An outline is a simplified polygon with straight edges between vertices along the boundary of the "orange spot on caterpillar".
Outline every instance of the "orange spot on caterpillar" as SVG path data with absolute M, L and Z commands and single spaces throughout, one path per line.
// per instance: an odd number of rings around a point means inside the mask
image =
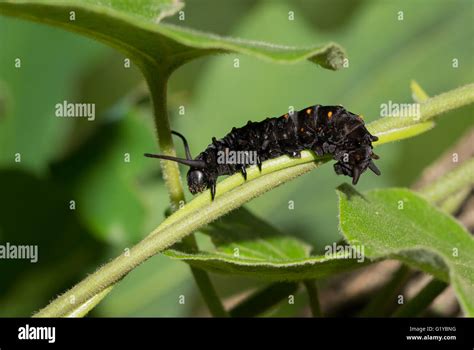
M 313 110 L 309 108 L 309 109 L 306 110 L 306 112 L 309 116 L 310 115 L 312 111 Z
M 327 115 L 329 119 L 332 117 L 333 113 L 332 111 L 329 111 Z
M 289 115 L 287 112 L 286 114 L 282 116 L 286 119 L 290 118 L 289 117 Z

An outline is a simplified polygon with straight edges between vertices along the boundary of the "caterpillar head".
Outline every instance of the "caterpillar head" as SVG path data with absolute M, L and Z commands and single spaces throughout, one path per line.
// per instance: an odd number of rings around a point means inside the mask
M 367 145 L 359 147 L 353 150 L 345 151 L 341 151 L 336 154 L 334 158 L 338 160 L 338 162 L 334 164 L 335 173 L 353 177 L 352 183 L 355 185 L 358 181 L 361 174 L 366 171 L 367 168 L 371 169 L 376 175 L 381 175 L 380 170 L 376 166 L 373 161 L 373 159 L 378 159 L 378 156 L 373 153 L 371 145 Z
M 372 150 L 372 142 L 377 141 L 377 137 L 370 134 L 366 128 L 361 117 L 344 110 L 344 112 L 339 114 L 339 118 L 335 122 L 338 127 L 334 128 L 338 131 L 334 138 L 336 146 L 334 157 L 338 162 L 333 165 L 336 173 L 353 177 L 352 184 L 357 184 L 360 176 L 367 168 L 371 169 L 376 175 L 381 175 L 380 171 L 372 161 L 379 158 Z
M 208 188 L 209 180 L 209 178 L 205 172 L 205 171 L 199 169 L 193 168 L 192 168 L 188 171 L 187 175 L 187 179 L 188 187 L 190 191 L 193 195 L 202 192 Z

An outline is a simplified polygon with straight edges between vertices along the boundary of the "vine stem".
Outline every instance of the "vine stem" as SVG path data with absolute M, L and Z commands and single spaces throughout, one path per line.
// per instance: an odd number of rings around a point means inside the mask
M 158 139 L 159 147 L 162 154 L 176 156 L 176 154 L 171 132 L 167 108 L 167 82 L 170 74 L 170 70 L 156 68 L 151 64 L 142 64 L 142 70 L 147 81 L 149 87 L 154 109 L 154 121 Z M 191 266 L 190 269 L 203 298 L 211 314 L 215 317 L 229 317 L 216 291 L 208 274 L 203 270 Z M 176 212 L 185 202 L 185 196 L 183 190 L 179 168 L 176 162 L 165 161 L 161 160 L 161 167 L 164 180 L 169 194 L 172 212 Z M 186 248 L 194 251 L 198 250 L 197 242 L 193 234 L 184 238 L 182 242 Z
M 303 151 L 300 158 L 291 158 L 284 156 L 266 161 L 261 172 L 255 167 L 250 167 L 247 173 L 248 181 L 242 186 L 245 181 L 240 173 L 227 178 L 219 183 L 217 187 L 217 198 L 212 202 L 208 190 L 197 196 L 190 202 L 163 221 L 157 228 L 130 250 L 130 254 L 121 255 L 105 265 L 79 283 L 71 289 L 58 297 L 34 316 L 41 317 L 57 317 L 66 316 L 108 287 L 122 279 L 127 273 L 152 256 L 164 250 L 193 232 L 200 227 L 237 208 L 254 198 L 280 185 L 312 170 L 327 160 L 318 158 L 311 152 Z M 393 135 L 389 138 L 385 138 L 384 143 L 403 139 L 427 131 L 426 127 L 418 128 L 427 122 L 407 124 L 400 118 L 383 118 L 382 120 L 369 124 L 368 128 L 377 135 Z M 443 98 L 448 100 L 450 108 L 454 108 L 474 102 L 474 84 L 470 84 L 441 95 L 428 99 L 423 110 L 427 110 L 431 119 L 436 114 L 431 103 L 435 106 L 442 106 Z M 167 152 L 174 152 L 169 143 L 164 145 Z M 447 111 L 446 107 L 440 107 L 439 114 Z M 159 143 L 166 143 L 166 134 L 165 140 L 161 139 Z M 461 93 L 461 97 L 454 97 L 457 93 Z M 172 142 L 170 135 L 168 135 L 168 142 Z M 400 124 L 393 123 L 398 119 Z M 151 85 L 157 83 L 150 80 Z M 428 120 L 421 115 L 422 120 Z M 377 146 L 384 142 L 378 142 Z
M 389 281 L 379 290 L 377 294 L 365 307 L 359 314 L 360 317 L 371 317 L 390 314 L 392 310 L 396 308 L 396 304 L 394 301 L 397 295 L 410 277 L 411 271 L 409 267 L 402 264 L 398 270 L 394 272 Z
M 290 295 L 294 295 L 297 291 L 299 286 L 298 283 L 290 282 L 278 282 L 271 284 L 264 288 L 253 293 L 230 310 L 230 315 L 233 317 L 256 317 L 264 314 L 279 304 L 285 299 L 288 299 Z
M 432 279 L 416 296 L 411 299 L 405 304 L 396 310 L 392 315 L 392 317 L 415 317 L 425 310 L 432 302 L 437 297 L 444 291 L 448 284 L 442 281 L 436 279 Z
M 442 176 L 435 181 L 422 188 L 420 191 L 425 198 L 432 203 L 436 203 L 463 189 L 474 185 L 474 159 L 467 160 L 451 171 Z
M 309 299 L 309 303 L 313 318 L 314 317 L 322 317 L 321 306 L 320 308 L 318 288 L 315 280 L 305 280 L 304 283 Z

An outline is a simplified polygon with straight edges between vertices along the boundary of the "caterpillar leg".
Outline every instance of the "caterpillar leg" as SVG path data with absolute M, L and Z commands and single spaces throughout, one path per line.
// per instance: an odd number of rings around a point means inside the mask
M 245 165 L 242 165 L 241 170 L 241 172 L 245 180 L 247 180 L 247 174 Z
M 262 162 L 260 156 L 257 154 L 256 162 L 260 172 L 262 171 Z
M 213 201 L 215 197 L 216 193 L 216 183 L 217 182 L 213 181 L 209 184 L 211 195 L 211 200 Z

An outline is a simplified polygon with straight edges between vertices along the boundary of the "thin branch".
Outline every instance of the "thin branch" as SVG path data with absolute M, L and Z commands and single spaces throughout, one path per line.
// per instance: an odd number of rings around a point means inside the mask
M 320 308 L 318 288 L 315 280 L 308 280 L 304 282 L 305 287 L 307 291 L 309 299 L 309 303 L 313 317 L 322 317 L 321 306 Z
M 442 176 L 435 181 L 420 189 L 420 191 L 427 200 L 433 203 L 436 203 L 463 189 L 472 187 L 474 184 L 474 158 L 464 162 L 453 170 Z
M 289 296 L 297 291 L 298 287 L 298 283 L 290 282 L 277 282 L 279 283 L 274 283 L 262 289 L 257 291 L 242 301 L 231 310 L 230 313 L 232 317 L 254 317 L 262 314 L 289 297 Z
M 448 285 L 448 284 L 442 281 L 436 279 L 432 279 L 416 296 L 411 299 L 405 304 L 399 308 L 393 313 L 392 317 L 414 317 L 420 314 L 431 304 L 433 300 L 443 292 Z
M 410 268 L 403 264 L 393 275 L 390 281 L 384 285 L 381 289 L 361 312 L 358 316 L 365 317 L 383 316 L 389 314 L 396 306 L 396 296 L 400 291 L 410 276 L 411 272 Z

